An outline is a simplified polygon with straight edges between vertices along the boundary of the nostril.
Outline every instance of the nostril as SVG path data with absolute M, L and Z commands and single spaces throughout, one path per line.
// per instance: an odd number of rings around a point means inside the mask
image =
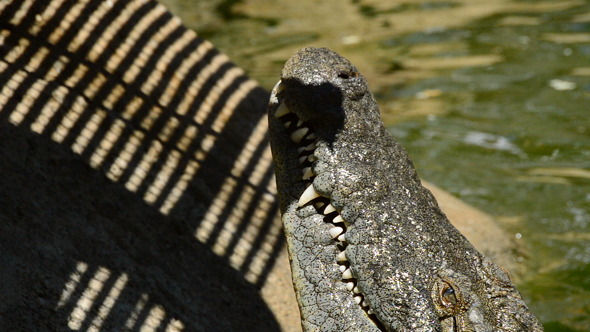
M 354 78 L 358 76 L 358 73 L 356 71 L 346 72 L 342 71 L 338 76 L 340 78 L 345 79 Z

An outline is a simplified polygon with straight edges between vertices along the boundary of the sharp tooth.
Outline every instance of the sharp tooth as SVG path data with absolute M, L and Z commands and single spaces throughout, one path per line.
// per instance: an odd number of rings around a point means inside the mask
M 274 118 L 279 118 L 290 113 L 291 112 L 287 107 L 284 102 L 282 103 L 281 103 L 275 112 L 274 116 L 276 117 Z
M 335 224 L 339 223 L 343 223 L 344 221 L 344 219 L 339 215 L 335 217 L 332 222 Z M 326 214 L 326 212 L 323 213 Z M 327 207 L 326 210 L 328 209 Z
M 301 156 L 303 157 L 299 157 L 298 160 L 299 164 L 301 164 L 307 160 L 307 156 Z
M 297 123 L 297 127 L 301 127 L 303 123 L 303 122 L 300 118 Z
M 342 265 L 340 265 L 339 268 L 340 272 L 344 272 L 346 270 L 346 266 Z
M 315 143 L 313 142 L 308 145 L 308 146 L 303 147 L 299 147 L 297 150 L 299 154 L 300 153 L 306 151 L 313 151 L 316 147 Z
M 330 229 L 329 232 L 333 239 L 337 238 L 340 234 L 341 235 L 344 230 L 342 227 L 334 227 Z
M 343 272 L 342 277 L 344 279 L 351 279 L 352 277 L 352 273 L 350 269 L 347 269 Z
M 314 203 L 314 207 L 319 208 L 317 209 L 321 209 L 325 204 L 325 202 L 321 201 Z
M 362 303 L 363 308 L 364 307 L 368 307 L 369 305 L 369 303 L 367 299 L 364 299 Z
M 311 140 L 315 140 L 317 138 L 315 134 L 314 133 L 310 133 L 306 138 Z
M 307 159 L 309 160 L 307 161 L 314 162 L 318 160 L 317 157 L 316 157 L 312 154 L 313 155 L 309 155 Z
M 275 86 L 273 88 L 273 92 L 276 94 L 280 93 L 285 90 L 285 86 L 283 85 L 281 80 L 279 80 Z
M 302 195 L 301 196 L 298 202 L 298 206 L 301 207 L 309 202 L 314 199 L 320 196 L 315 190 L 313 186 L 314 185 L 309 185 Z
M 312 170 L 311 167 L 307 167 L 303 169 L 303 180 L 307 180 L 314 176 L 315 175 Z
M 356 304 L 360 304 L 362 301 L 362 297 L 360 296 L 354 296 L 354 300 Z
M 329 204 L 326 208 L 324 212 L 324 214 L 328 214 L 337 210 L 335 208 L 332 204 Z M 344 222 L 343 221 L 342 217 L 338 216 L 334 219 L 334 223 L 340 222 Z M 336 221 L 336 218 L 339 218 L 340 220 L 341 221 Z
M 345 236 L 345 234 L 340 234 L 342 235 L 338 236 L 337 240 L 341 242 L 345 242 L 346 241 Z
M 340 262 L 344 262 L 348 260 L 347 259 L 344 251 L 340 252 L 337 256 L 337 260 Z
M 354 287 L 354 282 L 347 282 L 346 285 L 347 290 L 352 291 L 355 286 Z
M 290 137 L 292 141 L 298 144 L 300 143 L 302 139 L 308 131 L 309 130 L 307 127 L 303 127 L 296 130 L 292 133 Z
M 360 294 L 361 293 L 358 287 L 359 286 L 356 286 L 353 288 L 353 292 L 357 294 Z
M 277 103 L 278 101 L 277 94 L 283 91 L 286 88 L 281 84 L 281 80 L 279 80 L 272 89 L 271 98 L 270 102 L 273 103 Z
M 290 121 L 288 121 L 284 123 L 284 127 L 287 128 L 289 128 L 291 126 L 292 122 Z
M 368 309 L 367 312 L 367 314 L 371 315 L 375 313 L 371 310 L 373 309 Z

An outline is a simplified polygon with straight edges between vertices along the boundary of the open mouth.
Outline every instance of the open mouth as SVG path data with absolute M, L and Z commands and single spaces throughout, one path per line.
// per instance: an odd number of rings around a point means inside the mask
M 314 186 L 314 180 L 317 176 L 315 167 L 319 159 L 315 149 L 321 144 L 311 123 L 301 120 L 297 114 L 290 110 L 281 96 L 285 89 L 280 80 L 272 90 L 270 105 L 274 118 L 284 129 L 283 135 L 289 138 L 292 145 L 288 150 L 293 154 L 297 153 L 296 158 L 292 156 L 289 160 L 297 160 L 298 167 L 289 167 L 292 183 L 303 182 L 306 189 L 301 193 L 297 202 L 297 210 L 311 206 L 315 209 L 316 213 L 323 217 L 323 222 L 331 226 L 328 231 L 338 251 L 336 258 L 339 269 L 342 274 L 342 281 L 353 297 L 354 301 L 381 330 L 386 330 L 377 319 L 366 298 L 359 287 L 346 255 L 346 248 L 348 244 L 346 237 L 347 230 L 350 225 L 340 214 L 339 210 L 331 202 L 331 197 L 324 194 L 320 194 Z

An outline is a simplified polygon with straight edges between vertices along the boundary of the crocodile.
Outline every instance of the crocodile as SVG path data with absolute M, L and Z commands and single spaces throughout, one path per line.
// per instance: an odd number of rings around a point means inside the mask
M 431 193 L 423 187 L 408 154 L 392 137 L 383 125 L 377 103 L 368 88 L 366 80 L 350 62 L 335 52 L 324 48 L 304 48 L 290 58 L 284 66 L 280 80 L 272 91 L 269 106 L 269 129 L 281 212 L 290 256 L 293 279 L 305 331 L 542 331 L 541 325 L 527 307 L 506 271 L 479 253 L 460 232 L 456 230 L 441 211 Z

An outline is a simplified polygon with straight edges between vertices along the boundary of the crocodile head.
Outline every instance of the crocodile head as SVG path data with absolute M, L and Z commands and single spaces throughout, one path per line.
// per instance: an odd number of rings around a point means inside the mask
M 368 89 L 366 80 L 348 60 L 327 49 L 305 48 L 286 61 L 280 81 L 273 90 L 269 108 L 270 137 L 283 221 L 288 242 L 294 283 L 301 311 L 304 330 L 312 331 L 541 331 L 541 326 L 528 309 L 505 271 L 482 256 L 447 220 L 429 191 L 423 188 L 412 164 L 405 151 L 387 132 L 381 120 L 377 104 Z

